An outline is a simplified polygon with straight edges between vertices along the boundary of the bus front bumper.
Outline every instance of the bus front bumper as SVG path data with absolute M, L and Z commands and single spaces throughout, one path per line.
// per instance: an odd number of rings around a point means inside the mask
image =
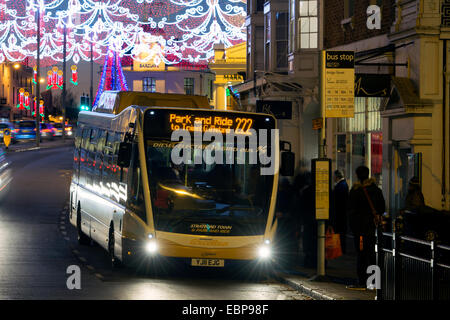
M 220 267 L 226 267 L 241 266 L 244 264 L 249 264 L 268 265 L 272 263 L 272 256 L 261 257 L 260 253 L 260 246 L 253 245 L 235 248 L 204 248 L 200 247 L 184 246 L 172 243 L 168 241 L 160 240 L 156 241 L 156 250 L 149 250 L 148 242 L 144 241 L 137 241 L 132 239 L 122 238 L 123 251 L 123 262 L 130 265 L 147 261 L 161 262 L 170 261 L 170 263 L 187 265 L 192 266 L 200 265 L 204 262 L 213 261 L 218 262 Z

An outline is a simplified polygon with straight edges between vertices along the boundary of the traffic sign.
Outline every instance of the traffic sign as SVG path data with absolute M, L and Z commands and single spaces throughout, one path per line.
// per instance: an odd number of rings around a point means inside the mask
M 312 120 L 312 126 L 313 130 L 318 130 L 323 128 L 323 118 L 317 118 Z

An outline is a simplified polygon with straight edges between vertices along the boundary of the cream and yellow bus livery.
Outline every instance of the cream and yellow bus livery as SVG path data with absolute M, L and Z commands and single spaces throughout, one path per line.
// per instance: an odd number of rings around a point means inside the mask
M 261 169 L 268 165 L 248 161 L 248 151 L 231 153 L 232 159 L 219 163 L 188 161 L 184 163 L 173 163 L 171 153 L 179 142 L 171 140 L 173 131 L 182 128 L 195 133 L 190 126 L 192 119 L 202 119 L 203 128 L 213 127 L 224 135 L 229 128 L 259 135 L 262 129 L 276 129 L 276 119 L 268 114 L 210 110 L 208 105 L 192 105 L 186 108 L 183 99 L 178 99 L 179 105 L 164 106 L 160 98 L 159 105 L 125 106 L 114 101 L 114 97 L 109 99 L 109 107 L 103 103 L 97 110 L 80 112 L 75 140 L 73 177 L 70 189 L 70 222 L 77 228 L 79 244 L 87 244 L 94 241 L 108 251 L 113 265 L 128 264 L 150 259 L 156 263 L 159 259 L 172 258 L 196 267 L 224 267 L 240 261 L 258 263 L 270 261 L 273 240 L 277 222 L 275 215 L 276 194 L 278 183 L 278 170 L 273 174 L 261 174 Z M 275 164 L 279 164 L 279 141 L 268 141 L 274 153 Z M 192 148 L 192 160 L 205 148 Z M 237 157 L 244 157 L 244 161 L 238 161 Z M 144 104 L 145 99 L 141 99 L 140 104 Z

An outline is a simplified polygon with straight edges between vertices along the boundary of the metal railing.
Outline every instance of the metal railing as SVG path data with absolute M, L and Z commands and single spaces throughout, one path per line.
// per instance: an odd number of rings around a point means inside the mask
M 444 245 L 438 244 L 434 241 L 427 241 L 393 233 L 377 231 L 376 253 L 377 263 L 381 271 L 381 288 L 377 290 L 377 300 L 450 300 L 450 247 Z

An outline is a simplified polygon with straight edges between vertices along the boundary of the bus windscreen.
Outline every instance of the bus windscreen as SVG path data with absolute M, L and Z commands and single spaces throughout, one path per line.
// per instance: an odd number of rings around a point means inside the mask
M 195 111 L 149 110 L 146 115 L 144 126 L 146 142 L 146 156 L 152 207 L 156 230 L 186 234 L 217 236 L 238 236 L 263 235 L 266 226 L 273 185 L 273 175 L 261 175 L 261 163 L 251 163 L 248 150 L 228 154 L 222 151 L 220 161 L 204 161 L 200 163 L 194 161 L 195 156 L 203 151 L 208 143 L 204 143 L 202 148 L 194 148 L 190 160 L 179 164 L 172 160 L 172 151 L 178 142 L 170 141 L 172 130 L 171 126 L 175 123 L 182 124 L 201 118 L 202 123 L 213 126 L 222 133 L 227 133 L 226 129 L 240 130 L 244 133 L 251 129 L 257 130 L 263 128 L 274 129 L 274 119 L 266 115 L 254 115 L 208 111 Z M 224 142 L 216 147 L 225 149 L 230 146 Z

